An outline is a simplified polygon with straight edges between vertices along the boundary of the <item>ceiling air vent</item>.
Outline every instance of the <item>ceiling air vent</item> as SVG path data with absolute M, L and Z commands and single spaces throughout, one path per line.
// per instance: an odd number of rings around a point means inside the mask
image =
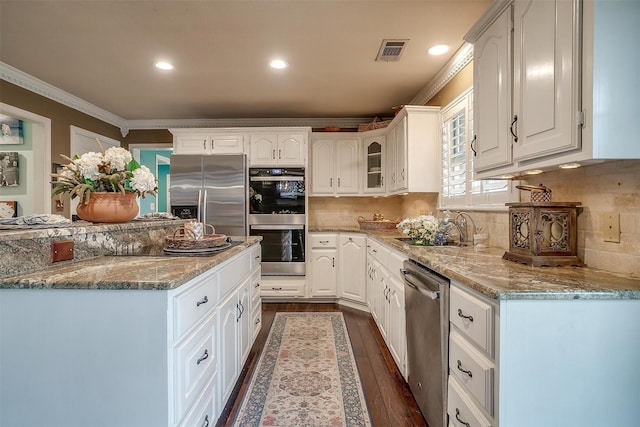
M 394 62 L 399 60 L 403 52 L 405 47 L 409 40 L 407 39 L 384 39 L 377 56 L 376 59 L 377 62 Z

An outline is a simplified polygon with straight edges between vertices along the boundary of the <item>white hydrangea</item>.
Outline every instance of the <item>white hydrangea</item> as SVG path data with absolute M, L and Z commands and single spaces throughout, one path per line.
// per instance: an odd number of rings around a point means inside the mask
M 404 219 L 396 226 L 406 235 L 416 244 L 421 245 L 432 245 L 437 243 L 438 239 L 442 239 L 446 237 L 447 231 L 447 227 L 443 220 L 439 219 L 432 215 L 422 215 L 417 217 Z
M 111 147 L 105 151 L 104 158 L 105 162 L 110 165 L 112 172 L 118 171 L 122 171 L 126 170 L 126 167 L 132 159 L 131 153 L 127 150 L 121 147 Z
M 152 191 L 157 188 L 155 178 L 148 167 L 144 165 L 141 165 L 140 168 L 133 170 L 133 176 L 130 180 L 130 184 L 132 189 L 139 192 L 143 194 L 146 192 Z
M 81 176 L 86 179 L 93 180 L 97 180 L 100 174 L 99 170 L 99 166 L 104 160 L 104 156 L 100 153 L 93 152 L 89 152 L 81 155 L 78 159 L 74 160 L 74 164 L 76 165 Z

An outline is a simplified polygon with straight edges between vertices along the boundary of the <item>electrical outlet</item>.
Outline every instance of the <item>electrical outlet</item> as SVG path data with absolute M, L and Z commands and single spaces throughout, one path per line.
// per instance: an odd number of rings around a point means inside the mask
M 606 212 L 602 214 L 602 226 L 603 240 L 609 242 L 613 242 L 620 243 L 620 218 L 619 213 L 615 212 Z
M 51 262 L 53 263 L 61 261 L 72 260 L 74 257 L 74 240 L 65 240 L 63 241 L 55 241 L 51 243 Z

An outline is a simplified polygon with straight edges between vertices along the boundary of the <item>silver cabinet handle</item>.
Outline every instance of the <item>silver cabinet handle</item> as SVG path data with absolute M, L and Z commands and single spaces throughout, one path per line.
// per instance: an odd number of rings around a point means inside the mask
M 197 360 L 197 365 L 199 365 L 202 361 L 206 360 L 209 356 L 208 351 L 206 348 L 202 356 L 198 359 Z
M 260 283 L 259 282 L 255 284 L 254 287 L 255 288 L 256 288 L 260 287 Z
M 282 159 L 281 155 L 281 151 L 283 150 L 279 149 L 278 152 L 278 159 Z
M 278 291 L 283 289 L 281 288 L 283 287 L 273 287 L 270 289 Z
M 273 149 L 272 152 L 272 159 L 276 160 L 275 159 L 275 151 L 277 150 Z
M 203 149 L 206 150 L 206 139 L 204 139 L 203 142 Z
M 333 185 L 333 178 L 330 178 L 330 185 L 328 186 L 332 187 Z
M 335 267 L 335 259 L 336 258 L 332 257 L 332 267 Z
M 208 303 L 208 296 L 207 298 L 206 294 L 202 300 L 197 302 L 196 305 L 198 308 L 201 305 Z
M 318 242 L 321 244 L 327 244 L 330 242 L 327 240 L 322 240 Z
M 337 184 L 339 188 L 341 186 L 341 182 L 339 176 L 337 179 Z
M 262 321 L 259 319 L 260 318 L 256 319 L 255 323 L 256 325 L 260 323 Z
M 514 115 L 513 120 L 510 127 L 510 132 L 514 139 L 514 142 L 518 143 L 518 136 L 514 131 L 514 127 L 517 122 L 518 118 L 518 116 L 516 115 Z
M 200 426 L 204 427 L 208 427 L 209 425 L 209 416 L 207 415 L 205 415 L 205 418 L 202 425 Z
M 459 360 L 457 360 L 457 369 L 462 372 L 469 376 L 469 378 L 472 378 L 472 372 L 469 370 L 465 370 L 462 366 L 462 362 Z

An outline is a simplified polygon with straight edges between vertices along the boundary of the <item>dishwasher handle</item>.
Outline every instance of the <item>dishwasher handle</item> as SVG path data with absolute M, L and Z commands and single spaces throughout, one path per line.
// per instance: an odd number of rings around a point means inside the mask
M 440 298 L 440 291 L 435 291 L 429 290 L 413 282 L 409 273 L 405 270 L 401 270 L 404 277 L 404 283 L 408 286 L 416 290 L 425 296 L 432 300 L 436 300 Z

